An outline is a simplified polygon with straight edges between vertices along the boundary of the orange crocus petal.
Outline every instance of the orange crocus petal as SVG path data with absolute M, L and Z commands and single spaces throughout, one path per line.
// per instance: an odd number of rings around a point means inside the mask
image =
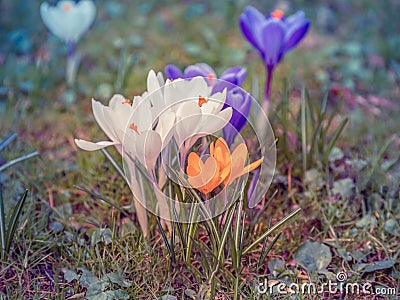
M 248 157 L 248 153 L 247 146 L 243 143 L 237 146 L 233 152 L 231 157 L 232 163 L 232 169 L 231 176 L 229 177 L 233 178 L 229 181 L 233 181 L 236 178 L 240 176 L 236 175 L 238 174 L 244 169 L 247 157 Z
M 235 175 L 235 177 L 232 176 L 230 182 L 233 182 L 235 179 L 240 177 L 252 171 L 260 166 L 264 158 L 265 157 L 263 157 L 258 160 L 254 162 L 242 169 L 239 173 Z
M 217 159 L 217 161 L 218 161 L 224 164 L 224 165 L 227 164 L 228 160 L 230 161 L 230 151 L 228 146 L 223 138 L 219 138 L 215 143 L 215 147 L 214 145 L 210 145 L 210 155 L 211 155 Z
M 237 146 L 231 155 L 229 148 L 223 138 L 220 138 L 216 141 L 211 143 L 209 149 L 210 151 L 210 155 L 204 163 L 196 152 L 189 153 L 188 164 L 186 171 L 189 177 L 187 182 L 204 194 L 207 194 L 211 192 L 217 187 L 222 184 L 225 186 L 233 182 L 237 178 L 245 174 L 250 172 L 260 166 L 264 158 L 262 158 L 246 166 L 245 165 L 248 154 L 247 146 L 243 143 Z

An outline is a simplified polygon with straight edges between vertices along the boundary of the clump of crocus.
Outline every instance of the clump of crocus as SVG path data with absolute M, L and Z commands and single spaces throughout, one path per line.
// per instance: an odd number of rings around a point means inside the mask
M 209 157 L 204 162 L 196 152 L 191 152 L 188 157 L 188 162 L 186 170 L 188 176 L 188 181 L 191 186 L 197 189 L 207 197 L 208 197 L 211 192 L 221 185 L 225 187 L 230 184 L 236 179 L 252 171 L 260 166 L 263 160 L 263 157 L 246 166 L 246 161 L 248 157 L 248 151 L 246 146 L 243 142 L 237 146 L 231 154 L 227 144 L 223 138 L 219 138 L 218 140 L 210 144 L 209 151 Z
M 72 85 L 75 79 L 76 73 L 79 63 L 79 56 L 76 55 L 76 44 L 78 41 L 89 28 L 95 19 L 96 8 L 92 0 L 82 0 L 76 3 L 75 1 L 61 0 L 54 6 L 50 5 L 46 2 L 42 3 L 40 7 L 40 13 L 43 21 L 47 28 L 56 36 L 67 44 L 68 50 L 67 59 L 66 78 L 68 85 Z
M 265 87 L 264 104 L 263 108 L 267 107 L 270 99 L 271 85 L 273 72 L 278 63 L 282 60 L 285 54 L 296 46 L 304 37 L 308 31 L 310 23 L 305 17 L 304 13 L 300 11 L 286 18 L 282 10 L 276 10 L 267 16 L 265 16 L 253 7 L 247 6 L 239 18 L 239 25 L 244 36 L 253 47 L 258 50 L 267 71 L 267 77 Z
M 251 106 L 251 98 L 250 94 L 243 90 L 241 86 L 246 77 L 247 73 L 245 68 L 239 67 L 228 68 L 218 79 L 216 73 L 207 63 L 199 63 L 189 66 L 182 72 L 179 68 L 172 64 L 165 66 L 166 77 L 172 80 L 180 78 L 185 79 L 190 79 L 194 77 L 199 76 L 206 78 L 208 83 L 212 88 L 212 93 L 221 92 L 225 89 L 227 90 L 226 100 L 223 108 L 232 107 L 232 116 L 228 124 L 223 129 L 223 135 L 226 142 L 230 147 L 232 145 L 238 133 L 243 129 L 247 122 L 247 118 L 249 114 Z
M 137 177 L 137 162 L 147 171 L 153 188 L 155 192 L 159 215 L 163 218 L 169 220 L 169 209 L 164 199 L 157 197 L 165 183 L 161 178 L 165 177 L 164 169 L 160 166 L 161 162 L 160 158 L 162 151 L 169 148 L 172 139 L 178 145 L 182 164 L 186 161 L 186 155 L 199 138 L 219 131 L 227 124 L 232 114 L 232 108 L 223 109 L 227 91 L 212 93 L 204 78 L 198 77 L 188 80 L 165 81 L 162 75 L 150 70 L 147 80 L 147 90 L 140 96 L 135 96 L 132 100 L 119 95 L 114 95 L 107 106 L 92 99 L 92 108 L 95 119 L 109 139 L 97 143 L 75 138 L 75 142 L 82 150 L 93 151 L 114 145 L 123 158 L 129 174 L 126 178 L 135 196 L 135 205 L 138 215 L 139 222 L 144 233 L 148 231 L 147 215 L 143 206 L 150 207 L 145 203 L 153 201 L 147 198 L 142 189 L 141 176 Z

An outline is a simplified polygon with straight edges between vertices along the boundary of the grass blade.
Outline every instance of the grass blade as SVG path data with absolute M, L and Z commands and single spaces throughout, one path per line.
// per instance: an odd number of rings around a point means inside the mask
M 301 122 L 302 152 L 302 159 L 303 175 L 305 176 L 307 169 L 307 134 L 306 113 L 306 101 L 305 88 L 303 88 L 301 94 Z
M 261 268 L 262 264 L 269 253 L 272 249 L 273 247 L 276 243 L 280 236 L 281 236 L 282 232 L 279 232 L 274 238 L 271 242 L 271 243 L 266 250 L 266 244 L 268 237 L 265 238 L 262 251 L 261 252 L 259 261 L 257 266 L 257 270 L 259 270 Z
M 112 156 L 104 147 L 103 149 L 101 149 L 102 152 L 105 156 L 111 163 L 118 173 L 122 178 L 126 179 L 125 173 L 124 172 L 121 167 L 118 163 Z
M 18 201 L 15 208 L 14 207 L 13 213 L 9 221 L 8 226 L 6 238 L 6 242 L 5 251 L 8 253 L 11 246 L 11 243 L 15 233 L 17 226 L 19 217 L 21 213 L 22 209 L 27 197 L 28 192 L 27 188 L 25 191 Z
M 329 142 L 328 146 L 324 154 L 324 161 L 327 161 L 329 155 L 336 142 L 343 130 L 348 121 L 348 118 L 347 118 L 342 121 Z
M 75 186 L 77 189 L 85 192 L 94 198 L 99 199 L 105 202 L 111 206 L 115 208 L 120 212 L 126 217 L 133 221 L 134 221 L 122 208 L 115 204 L 110 200 L 101 195 L 95 193 L 91 191 L 90 190 L 80 186 Z
M 156 218 L 159 230 L 161 234 L 164 241 L 164 243 L 171 258 L 172 263 L 174 264 L 175 262 L 175 254 L 169 242 L 165 232 L 161 225 L 160 218 L 158 215 Z
M 294 211 L 283 219 L 277 223 L 269 229 L 255 241 L 243 251 L 243 255 L 245 255 L 246 254 L 256 246 L 268 236 L 272 233 L 291 219 L 298 214 L 301 210 L 301 208 L 298 208 L 298 209 Z
M 14 133 L 12 134 L 8 137 L 2 141 L 0 143 L 0 151 L 4 150 L 18 135 L 17 133 Z
M 2 186 L 0 182 L 0 230 L 1 248 L 1 257 L 2 259 L 5 252 L 6 239 L 5 224 L 4 202 L 3 199 Z
M 4 171 L 4 170 L 13 165 L 18 163 L 36 156 L 39 155 L 39 152 L 36 151 L 29 154 L 15 159 L 8 162 L 0 167 L 0 172 Z

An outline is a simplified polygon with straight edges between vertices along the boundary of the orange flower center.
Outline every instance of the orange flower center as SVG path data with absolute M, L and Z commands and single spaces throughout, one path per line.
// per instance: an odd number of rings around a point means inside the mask
M 134 123 L 131 123 L 129 127 L 131 129 L 137 133 L 139 136 L 140 134 L 137 127 Z
M 271 13 L 271 17 L 277 19 L 282 19 L 284 15 L 284 12 L 281 10 L 277 9 L 275 10 Z
M 120 102 L 123 104 L 131 104 L 132 103 L 130 99 L 126 98 L 124 102 Z
M 69 12 L 71 10 L 71 6 L 68 2 L 67 4 L 64 4 L 62 8 L 65 12 Z
M 203 107 L 201 106 L 209 101 L 205 98 L 200 96 L 199 96 L 198 105 L 199 107 Z
M 212 80 L 215 79 L 215 75 L 211 73 L 210 74 L 206 74 L 208 75 L 206 76 L 208 80 Z

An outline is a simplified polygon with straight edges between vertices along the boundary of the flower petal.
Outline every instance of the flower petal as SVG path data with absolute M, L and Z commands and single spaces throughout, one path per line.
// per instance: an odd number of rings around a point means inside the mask
M 191 65 L 186 68 L 184 72 L 184 77 L 187 79 L 197 77 L 195 76 L 207 77 L 210 75 L 215 78 L 216 76 L 215 72 L 208 64 L 204 63 L 196 63 L 198 64 Z
M 75 139 L 75 142 L 78 147 L 84 150 L 89 151 L 95 151 L 110 146 L 120 144 L 119 142 L 106 141 L 102 141 L 95 143 L 80 139 Z
M 304 20 L 304 22 L 294 27 L 293 25 L 288 31 L 287 30 L 284 40 L 285 38 L 285 45 L 283 51 L 284 53 L 290 50 L 296 46 L 304 37 L 308 31 L 310 23 L 308 20 Z
M 43 22 L 50 31 L 59 38 L 67 42 L 77 42 L 83 34 L 87 31 L 94 20 L 95 16 L 96 8 L 92 0 L 83 0 L 78 3 L 71 1 L 63 0 L 58 2 L 56 6 L 51 6 L 46 3 L 41 4 L 40 11 Z
M 170 64 L 166 66 L 164 70 L 167 78 L 170 79 L 172 79 L 183 78 L 183 74 L 181 70 L 176 66 L 172 64 Z
M 260 51 L 262 51 L 261 35 L 261 31 L 262 25 L 265 21 L 265 18 L 258 10 L 251 6 L 247 6 L 244 11 L 239 18 L 239 25 L 244 36 L 254 47 Z
M 274 66 L 281 60 L 283 53 L 284 41 L 285 31 L 281 21 L 280 20 L 270 19 L 268 23 L 264 27 L 262 30 L 262 35 L 264 62 L 266 66 Z
M 245 68 L 241 67 L 237 66 L 239 67 L 235 67 L 229 68 L 220 76 L 220 80 L 224 80 L 229 82 L 233 84 L 234 85 L 238 85 L 238 86 L 242 85 L 242 84 L 245 79 L 247 74 L 247 70 Z
M 154 170 L 157 159 L 161 152 L 162 143 L 160 135 L 154 131 L 150 130 L 142 133 L 137 137 L 135 146 L 136 150 L 137 157 L 142 164 L 149 170 Z

